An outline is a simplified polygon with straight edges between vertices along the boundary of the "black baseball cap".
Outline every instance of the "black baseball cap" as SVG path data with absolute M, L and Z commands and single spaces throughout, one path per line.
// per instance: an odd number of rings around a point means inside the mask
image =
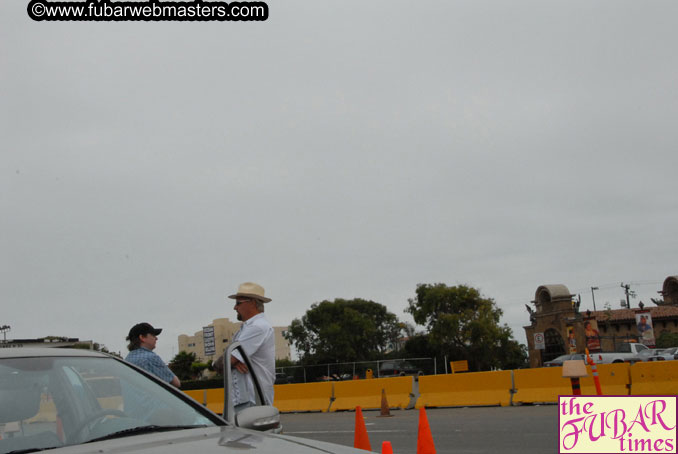
M 162 332 L 162 328 L 154 328 L 151 324 L 144 322 L 135 325 L 131 328 L 128 335 L 127 340 L 135 339 L 142 335 L 152 334 L 156 336 Z

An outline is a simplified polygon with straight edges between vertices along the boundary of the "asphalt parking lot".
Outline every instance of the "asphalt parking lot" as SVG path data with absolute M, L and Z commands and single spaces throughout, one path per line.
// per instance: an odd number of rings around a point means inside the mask
M 426 411 L 437 453 L 513 453 L 517 454 L 532 453 L 558 453 L 558 414 L 556 405 L 536 405 L 534 406 L 495 407 L 433 408 Z M 355 412 L 337 412 L 332 413 L 289 413 L 281 416 L 285 434 L 306 438 L 331 442 L 353 447 L 354 438 Z M 372 451 L 381 452 L 382 441 L 390 441 L 395 454 L 416 454 L 419 410 L 391 410 L 391 417 L 380 417 L 380 411 L 363 411 Z

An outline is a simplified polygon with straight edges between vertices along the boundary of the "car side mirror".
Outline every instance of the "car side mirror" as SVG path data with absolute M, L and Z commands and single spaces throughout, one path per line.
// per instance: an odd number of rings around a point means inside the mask
M 272 406 L 257 406 L 244 409 L 235 415 L 235 422 L 238 427 L 260 431 L 277 430 L 280 426 L 280 415 L 278 409 Z

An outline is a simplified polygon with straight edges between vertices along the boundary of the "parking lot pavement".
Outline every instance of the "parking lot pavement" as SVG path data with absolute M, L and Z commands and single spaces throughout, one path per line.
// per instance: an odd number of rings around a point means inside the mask
M 427 409 L 427 417 L 438 454 L 483 453 L 558 453 L 558 409 L 556 405 L 509 407 L 476 407 Z M 281 415 L 285 434 L 299 437 L 331 442 L 353 447 L 355 420 L 355 412 L 337 412 L 333 413 L 294 413 Z M 379 417 L 380 411 L 363 411 L 372 451 L 381 452 L 382 441 L 390 441 L 396 454 L 416 454 L 419 410 L 391 410 L 391 417 Z

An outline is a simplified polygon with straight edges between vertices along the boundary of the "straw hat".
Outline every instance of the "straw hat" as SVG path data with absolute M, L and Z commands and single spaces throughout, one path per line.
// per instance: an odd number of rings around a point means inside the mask
M 264 296 L 264 288 L 256 283 L 248 282 L 241 283 L 236 294 L 228 296 L 228 298 L 235 299 L 244 297 L 257 299 L 265 303 L 271 301 L 271 299 Z

